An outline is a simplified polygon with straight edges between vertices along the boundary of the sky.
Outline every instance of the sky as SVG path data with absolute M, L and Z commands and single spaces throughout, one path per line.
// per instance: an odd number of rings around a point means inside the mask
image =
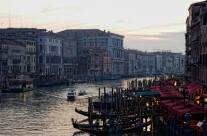
M 0 28 L 9 28 L 9 15 L 10 13 L 11 27 L 43 28 L 57 32 L 67 29 L 96 29 L 105 30 L 125 36 L 124 41 L 124 48 L 135 49 L 148 52 L 153 51 L 170 50 L 174 52 L 180 52 L 184 53 L 185 49 L 185 39 L 184 35 L 186 27 L 185 22 L 188 15 L 188 9 L 191 4 L 199 0 L 0 0 Z

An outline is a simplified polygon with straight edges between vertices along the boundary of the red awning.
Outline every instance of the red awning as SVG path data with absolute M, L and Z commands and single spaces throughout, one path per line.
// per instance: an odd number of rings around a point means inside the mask
M 191 94 L 204 87 L 204 86 L 193 83 L 191 83 L 187 85 L 187 86 L 189 90 L 190 95 Z

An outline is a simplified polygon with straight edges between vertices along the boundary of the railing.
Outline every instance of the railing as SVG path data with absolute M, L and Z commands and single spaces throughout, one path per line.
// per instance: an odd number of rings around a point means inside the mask
M 31 52 L 27 51 L 26 54 L 36 54 L 36 52 Z

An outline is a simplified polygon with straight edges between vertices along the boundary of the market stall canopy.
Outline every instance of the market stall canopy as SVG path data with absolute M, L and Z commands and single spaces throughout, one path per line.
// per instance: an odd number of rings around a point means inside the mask
M 197 83 L 191 83 L 187 85 L 187 86 L 189 90 L 189 94 L 191 94 L 197 91 L 198 90 L 203 88 L 204 86 L 196 84 Z
M 152 92 L 136 92 L 135 96 L 138 97 L 160 97 L 160 95 L 159 91 L 154 91 Z
M 184 102 L 179 100 L 167 100 L 165 101 L 161 101 L 159 104 L 161 110 L 167 113 L 168 113 L 168 117 L 171 118 L 176 118 L 178 120 L 183 120 L 185 119 L 185 115 L 186 113 L 190 113 L 192 119 L 201 120 L 205 117 L 207 116 L 207 109 L 204 109 L 204 108 L 197 105 L 193 103 L 186 101 L 185 105 L 184 106 Z
M 184 74 L 175 74 L 172 76 L 180 77 L 184 76 Z
M 174 82 L 177 80 L 173 78 L 169 80 L 166 82 L 172 85 L 174 85 Z
M 185 98 L 184 97 L 180 92 L 175 89 L 175 87 L 171 86 L 167 86 L 163 87 L 162 85 L 161 87 L 159 86 L 154 87 L 156 86 L 152 86 L 150 89 L 151 92 L 158 91 L 159 91 L 160 95 L 160 98 L 158 99 L 163 100 L 172 99 L 176 97 L 176 98 L 181 99 Z

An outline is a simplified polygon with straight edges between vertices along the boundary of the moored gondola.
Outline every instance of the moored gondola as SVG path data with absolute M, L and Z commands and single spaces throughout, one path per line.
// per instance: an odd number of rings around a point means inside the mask
M 96 126 L 84 125 L 84 126 L 78 123 L 76 122 L 78 121 L 74 121 L 73 117 L 72 120 L 73 127 L 85 132 L 93 134 L 101 135 L 102 133 L 102 135 L 105 134 L 109 134 L 109 126 L 102 126 L 94 125 Z M 151 121 L 149 121 L 147 122 L 138 124 L 128 125 L 130 126 L 126 125 L 127 126 L 122 125 L 124 126 L 122 130 L 123 133 L 131 132 L 139 129 L 143 127 L 145 127 L 151 124 Z M 116 129 L 116 123 L 115 125 L 115 129 Z M 113 131 L 115 132 L 117 131 Z
M 76 108 L 75 107 L 75 112 L 79 113 L 80 114 L 85 116 L 89 116 L 89 113 L 85 111 L 79 110 Z M 99 114 L 97 113 L 93 113 L 92 116 L 93 114 L 93 118 L 100 118 Z

